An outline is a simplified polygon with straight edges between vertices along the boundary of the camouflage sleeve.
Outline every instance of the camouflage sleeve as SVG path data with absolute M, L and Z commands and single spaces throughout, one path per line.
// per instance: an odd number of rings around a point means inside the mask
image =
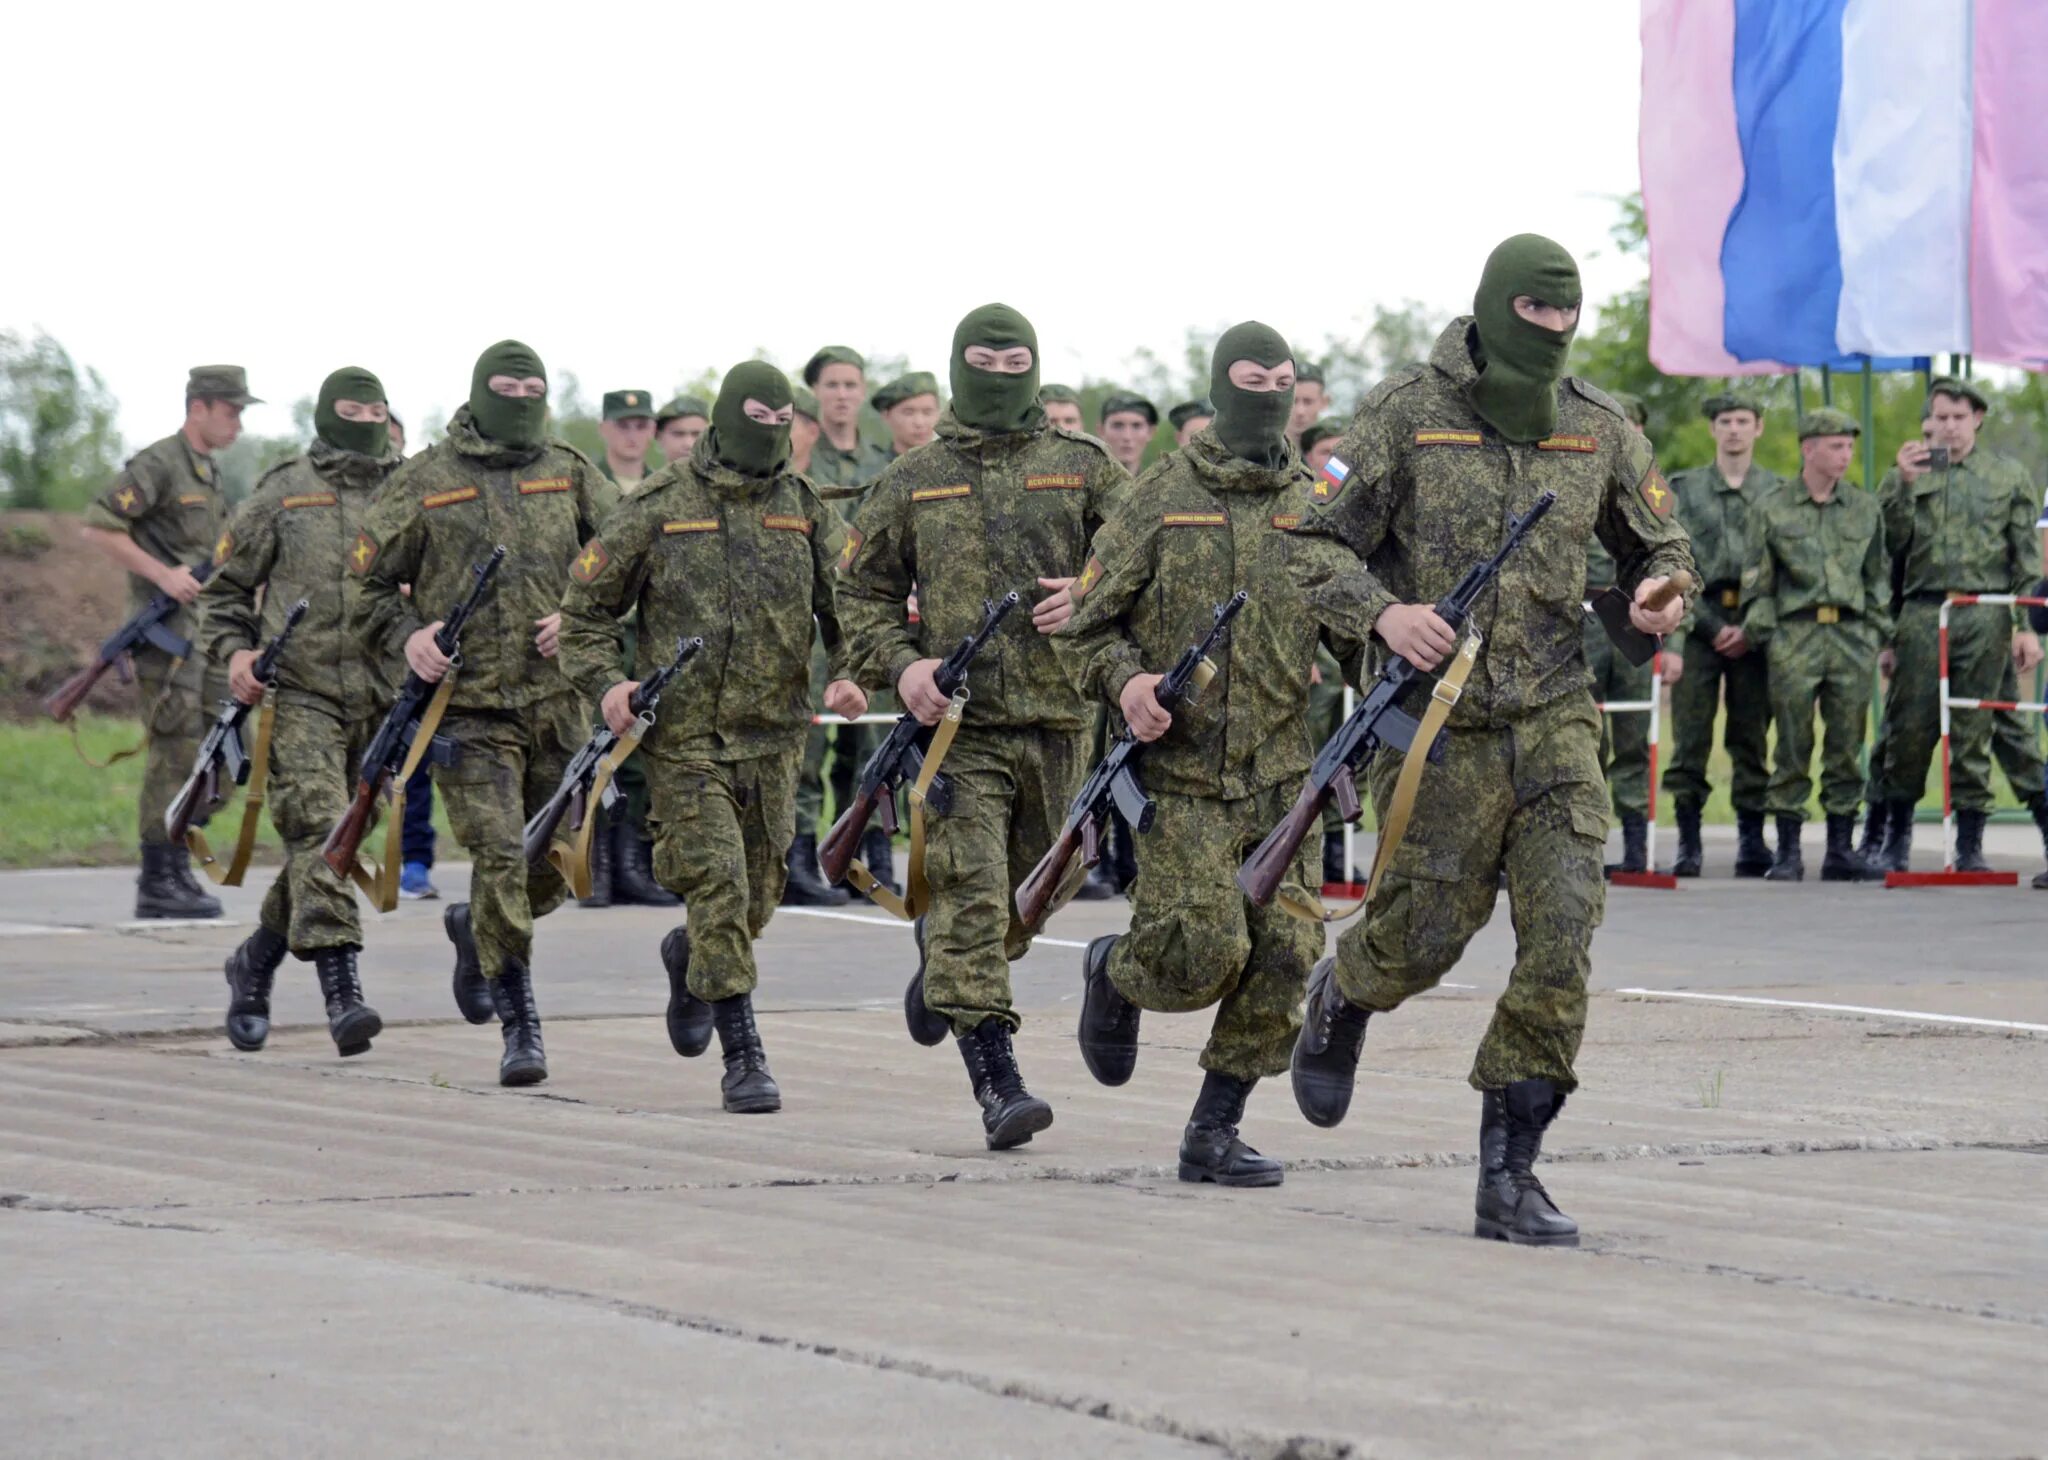
M 1753 650 L 1762 651 L 1775 630 L 1777 619 L 1777 605 L 1775 597 L 1775 559 L 1772 551 L 1769 521 L 1759 513 L 1752 516 L 1753 547 L 1741 580 L 1741 627 Z
M 1063 669 L 1085 697 L 1100 696 L 1115 708 L 1129 679 L 1145 671 L 1139 644 L 1127 634 L 1127 617 L 1135 601 L 1155 577 L 1158 515 L 1137 505 L 1146 495 L 1144 487 L 1133 487 L 1123 499 L 1124 506 L 1092 539 L 1091 554 L 1073 587 L 1074 615 L 1050 639 Z
M 836 613 L 847 640 L 852 674 L 865 689 L 893 688 L 905 668 L 925 655 L 907 620 L 906 605 L 917 575 L 907 481 L 897 464 L 885 471 L 868 493 L 849 528 L 837 564 Z
M 1631 595 L 1645 579 L 1666 577 L 1682 570 L 1698 579 L 1689 539 L 1675 512 L 1675 494 L 1659 468 L 1647 438 L 1623 423 L 1619 451 L 1595 525 L 1596 536 L 1617 562 L 1617 584 Z M 1685 607 L 1695 610 L 1699 595 L 1696 586 Z
M 1089 479 L 1085 515 L 1091 539 L 1116 517 L 1129 496 L 1134 484 L 1131 476 L 1105 451 Z
M 1914 515 L 1912 491 L 1895 467 L 1885 475 L 1880 484 L 1878 494 L 1884 522 L 1884 534 L 1888 553 L 1895 558 L 1904 558 L 1910 550 Z
M 259 492 L 241 504 L 216 544 L 213 557 L 214 571 L 202 590 L 198 603 L 202 611 L 200 631 L 194 642 L 210 663 L 225 665 L 230 654 L 258 646 L 261 616 L 257 604 L 257 591 L 270 577 L 276 557 L 275 504 Z
M 1896 628 L 1891 603 L 1891 558 L 1883 514 L 1879 511 L 1876 524 L 1862 564 L 1862 572 L 1867 618 L 1876 629 L 1881 644 L 1889 642 Z
M 161 468 L 147 455 L 139 455 L 124 466 L 111 485 L 88 505 L 83 515 L 84 525 L 132 536 L 133 524 L 153 511 L 167 492 L 168 480 Z
M 2037 548 L 2031 484 L 2017 468 L 2014 473 L 2005 530 L 2007 564 L 2011 594 L 2028 597 L 2035 581 L 2034 564 Z M 2027 631 L 2026 609 L 2016 605 L 2013 609 L 2015 628 L 2020 631 Z
M 602 530 L 589 539 L 571 564 L 562 603 L 558 656 L 564 674 L 592 704 L 623 678 L 624 640 L 621 620 L 633 612 L 645 583 L 652 540 L 645 513 L 622 509 L 609 515 Z
M 1391 520 L 1397 484 L 1388 402 L 1391 382 L 1376 387 L 1359 407 L 1321 477 L 1309 491 L 1310 512 L 1288 541 L 1288 568 L 1320 622 L 1341 639 L 1364 643 L 1382 612 L 1399 601 L 1369 568 L 1367 558 L 1383 544 Z
M 854 677 L 850 649 L 839 615 L 837 593 L 837 568 L 849 537 L 835 510 L 806 483 L 800 487 L 805 512 L 815 525 L 809 540 L 813 562 L 812 606 L 819 636 L 828 657 L 828 680 L 835 681 Z
M 410 597 L 400 589 L 415 580 L 424 554 L 425 515 L 402 467 L 385 486 L 347 552 L 349 570 L 361 580 L 352 626 L 361 639 L 376 654 L 402 659 L 407 638 L 426 625 Z
M 621 490 L 597 468 L 579 454 L 580 469 L 578 473 L 577 501 L 579 536 L 584 541 L 596 536 L 603 530 L 606 520 L 623 499 Z

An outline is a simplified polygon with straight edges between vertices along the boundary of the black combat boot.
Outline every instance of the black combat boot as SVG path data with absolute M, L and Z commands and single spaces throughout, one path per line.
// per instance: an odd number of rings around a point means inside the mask
M 1099 1083 L 1117 1087 L 1127 1082 L 1134 1071 L 1141 1011 L 1114 986 L 1106 966 L 1119 935 L 1104 935 L 1091 940 L 1083 955 L 1084 990 L 1078 1025 L 1078 1039 L 1084 1064 Z
M 2048 857 L 2048 789 L 2037 793 L 2028 804 L 2028 808 L 2042 838 L 2044 857 Z M 2048 890 L 2048 869 L 2032 878 L 2031 887 L 2037 890 Z
M 614 905 L 614 867 L 612 821 L 600 807 L 589 814 L 600 818 L 592 828 L 589 845 L 589 896 L 579 899 L 579 906 L 587 908 L 608 908 Z
M 381 1018 L 375 1009 L 364 1003 L 357 967 L 357 948 L 344 946 L 316 950 L 315 969 L 325 1002 L 331 1036 L 341 1057 L 347 1057 L 367 1052 L 374 1037 L 382 1030 Z
M 1983 854 L 1982 845 L 1987 816 L 1985 811 L 1956 809 L 1955 814 L 1955 859 L 1954 870 L 1958 872 L 1988 872 L 1993 870 Z
M 687 983 L 690 946 L 686 928 L 678 926 L 666 936 L 661 946 L 661 957 L 667 974 L 670 992 L 666 1015 L 667 1030 L 673 1049 L 682 1057 L 697 1057 L 708 1048 L 714 1025 L 712 1005 L 689 991 Z
M 750 994 L 741 993 L 709 1004 L 721 1045 L 725 1070 L 721 1083 L 724 1110 L 730 1113 L 771 1113 L 781 1110 L 780 1090 L 770 1073 L 752 1009 Z
M 1828 814 L 1826 821 L 1827 847 L 1821 870 L 1821 881 L 1826 882 L 1849 881 L 1854 882 L 1882 880 L 1885 873 L 1864 860 L 1851 845 L 1856 831 L 1854 813 Z
M 480 962 L 472 931 L 469 903 L 451 903 L 443 912 L 444 931 L 455 948 L 456 960 L 452 978 L 452 988 L 455 1004 L 466 1020 L 473 1024 L 487 1023 L 497 1012 L 490 986 L 481 971 Z
M 1914 803 L 1902 801 L 1888 802 L 1888 834 L 1880 864 L 1888 871 L 1904 872 L 1909 871 L 1916 808 Z
M 1312 973 L 1307 998 L 1304 1023 L 1291 1058 L 1291 1076 L 1294 1095 L 1305 1118 L 1318 1127 L 1334 1127 L 1344 1119 L 1349 1107 L 1370 1012 L 1347 1001 L 1337 988 L 1334 956 L 1319 961 Z
M 1803 822 L 1800 818 L 1781 815 L 1776 818 L 1778 842 L 1777 856 L 1765 874 L 1766 880 L 1799 882 L 1803 880 L 1804 866 L 1800 843 Z
M 1764 816 L 1762 812 L 1737 812 L 1738 840 L 1734 874 L 1739 878 L 1764 877 L 1775 864 L 1764 838 Z
M 926 953 L 925 949 L 926 919 L 921 915 L 913 923 L 913 934 L 918 953 L 917 969 L 905 992 L 904 1011 L 909 1033 L 916 1042 L 927 1047 L 936 1046 L 952 1032 L 950 1021 L 927 1005 L 925 994 Z
M 141 847 L 141 869 L 138 877 L 135 916 L 139 919 L 213 919 L 221 916 L 222 908 L 218 900 L 205 893 L 192 878 L 186 849 L 182 846 L 144 843 Z
M 1109 863 L 1110 859 L 1104 855 L 1090 868 L 1074 895 L 1076 900 L 1095 901 L 1113 899 L 1117 894 Z
M 1212 1072 L 1207 1072 L 1180 1146 L 1178 1176 L 1183 1182 L 1209 1182 L 1228 1187 L 1267 1187 L 1282 1184 L 1285 1170 L 1280 1162 L 1262 1155 L 1239 1139 L 1238 1129 L 1247 1097 L 1256 1082 Z
M 1000 1151 L 1028 1143 L 1033 1135 L 1054 1123 L 1051 1105 L 1026 1091 L 1017 1063 L 1009 1027 L 1000 1017 L 990 1016 L 971 1032 L 956 1039 L 982 1111 L 987 1148 Z
M 235 1048 L 250 1053 L 264 1048 L 269 1030 L 269 1003 L 275 973 L 287 951 L 286 940 L 261 925 L 232 952 L 225 964 L 225 976 L 232 995 L 225 1020 L 225 1032 Z
M 1482 1092 L 1482 1125 L 1474 1236 L 1530 1245 L 1578 1246 L 1578 1226 L 1559 1211 L 1533 1170 L 1546 1129 L 1567 1102 L 1550 1080 L 1530 1079 L 1512 1083 L 1504 1089 Z
M 1323 838 L 1322 859 L 1322 876 L 1324 884 L 1342 884 L 1347 882 L 1343 841 L 1343 833 L 1341 829 L 1325 831 Z
M 1680 801 L 1675 804 L 1678 851 L 1671 869 L 1672 875 L 1682 878 L 1695 878 L 1701 875 L 1703 857 L 1701 834 L 1701 807 L 1697 802 Z
M 805 832 L 796 836 L 786 855 L 786 878 L 781 903 L 786 906 L 842 906 L 851 900 L 851 894 L 847 889 L 826 884 L 818 865 L 818 846 L 815 832 Z
M 899 895 L 903 890 L 895 879 L 893 861 L 893 846 L 889 834 L 880 826 L 870 826 L 863 835 L 861 843 L 861 861 L 878 884 Z
M 1620 815 L 1623 841 L 1623 854 L 1620 863 L 1606 865 L 1604 871 L 1611 876 L 1614 872 L 1641 873 L 1647 871 L 1647 819 L 1643 814 L 1630 812 Z
M 616 828 L 613 845 L 612 892 L 615 903 L 660 907 L 680 906 L 680 898 L 656 881 L 652 864 L 652 843 L 622 814 L 613 819 Z
M 1861 839 L 1856 848 L 1857 855 L 1868 865 L 1882 872 L 1884 851 L 1889 827 L 1890 805 L 1881 798 L 1873 798 L 1868 805 Z
M 502 1086 L 522 1086 L 544 1082 L 548 1075 L 540 1021 L 529 969 L 520 959 L 506 958 L 499 977 L 490 984 L 502 1029 L 504 1045 L 499 1077 Z

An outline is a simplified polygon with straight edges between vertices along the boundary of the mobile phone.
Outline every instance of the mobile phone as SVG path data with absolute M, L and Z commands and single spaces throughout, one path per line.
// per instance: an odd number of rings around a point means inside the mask
M 1928 470 L 1947 470 L 1950 465 L 1950 449 L 1945 446 L 1931 446 L 1928 450 L 1925 465 Z

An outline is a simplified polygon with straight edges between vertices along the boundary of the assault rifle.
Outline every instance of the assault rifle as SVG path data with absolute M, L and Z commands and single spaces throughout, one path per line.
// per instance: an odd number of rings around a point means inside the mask
M 254 707 L 231 697 L 224 701 L 200 745 L 194 768 L 165 813 L 165 828 L 170 844 L 181 847 L 193 822 L 202 820 L 225 799 L 225 785 L 246 785 L 251 767 L 243 742 L 242 725 Z M 279 632 L 266 645 L 252 667 L 252 676 L 267 688 L 275 683 L 282 651 L 310 606 L 304 597 L 291 607 Z
M 1243 863 L 1235 881 L 1254 906 L 1269 906 L 1295 861 L 1303 840 L 1319 825 L 1326 805 L 1334 799 L 1344 821 L 1356 822 L 1362 814 L 1354 779 L 1385 745 L 1412 755 L 1421 722 L 1398 703 L 1423 673 L 1402 655 L 1392 653 L 1349 717 L 1318 752 L 1305 783 L 1290 811 Z M 1454 632 L 1463 628 L 1479 595 L 1491 585 L 1503 564 L 1557 499 L 1547 490 L 1521 515 L 1511 519 L 1506 539 L 1495 555 L 1472 566 L 1457 585 L 1433 610 Z M 1433 759 L 1441 758 L 1442 736 L 1421 750 Z
M 348 877 L 356 864 L 361 840 L 367 834 L 379 797 L 405 764 L 421 726 L 421 716 L 439 686 L 409 672 L 395 700 L 363 756 L 357 788 L 349 808 L 330 832 L 322 850 L 325 862 L 340 876 Z M 499 544 L 485 561 L 472 568 L 473 583 L 468 594 L 446 617 L 435 636 L 436 648 L 453 661 L 451 675 L 459 665 L 460 636 L 480 603 L 508 550 Z M 436 735 L 428 753 L 435 765 L 453 765 L 458 747 Z
M 932 731 L 907 712 L 900 716 L 884 741 L 863 765 L 856 782 L 853 800 L 828 831 L 818 850 L 819 867 L 829 884 L 844 880 L 870 820 L 879 814 L 883 828 L 892 834 L 899 828 L 895 794 L 906 781 L 915 782 L 922 772 L 925 750 L 931 744 Z M 963 638 L 933 673 L 938 692 L 951 698 L 965 684 L 971 664 L 1005 617 L 1021 600 L 1014 590 L 995 602 L 984 601 L 984 619 L 977 632 Z M 939 776 L 928 790 L 925 803 L 937 814 L 945 814 L 951 797 L 947 783 Z
M 1081 877 L 1097 864 L 1113 806 L 1135 833 L 1150 832 L 1157 806 L 1144 790 L 1135 773 L 1146 748 L 1125 726 L 1077 795 L 1056 841 L 1015 892 L 1015 904 L 1024 926 L 1034 928 L 1078 887 Z M 1169 713 L 1182 705 L 1192 690 L 1204 687 L 1215 670 L 1208 657 L 1248 598 L 1242 589 L 1212 610 L 1213 624 L 1204 637 L 1188 649 L 1154 687 L 1154 697 Z M 1077 852 L 1081 858 L 1078 873 L 1073 866 Z
M 524 852 L 529 863 L 545 861 L 555 831 L 567 815 L 571 832 L 581 829 L 589 813 L 588 798 L 602 761 L 623 739 L 603 723 L 571 759 L 554 793 L 526 824 L 523 833 Z M 628 699 L 628 707 L 639 723 L 627 732 L 631 739 L 628 754 L 655 721 L 655 713 L 667 684 L 704 645 L 701 636 L 678 640 L 675 659 L 639 683 Z M 601 807 L 611 808 L 619 794 L 615 783 L 608 778 L 599 796 Z
M 56 722 L 67 723 L 103 675 L 112 668 L 123 685 L 133 681 L 132 652 L 146 642 L 177 659 L 190 656 L 192 643 L 171 632 L 164 624 L 182 605 L 168 594 L 159 592 L 102 644 L 93 660 L 44 699 L 45 707 Z M 189 569 L 194 579 L 203 584 L 215 571 L 211 560 Z

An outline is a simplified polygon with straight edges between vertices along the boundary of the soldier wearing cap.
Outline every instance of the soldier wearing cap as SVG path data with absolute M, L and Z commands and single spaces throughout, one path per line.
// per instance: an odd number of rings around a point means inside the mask
M 709 424 L 709 406 L 698 396 L 680 393 L 655 414 L 655 444 L 661 451 L 666 465 L 687 461 Z
M 1311 362 L 1305 362 L 1299 366 L 1296 384 L 1296 393 L 1289 421 L 1289 434 L 1300 444 L 1306 431 L 1321 419 L 1330 405 L 1322 369 Z
M 599 433 L 605 448 L 599 467 L 609 479 L 630 496 L 648 474 L 647 457 L 656 429 L 655 413 L 650 393 L 640 390 L 618 390 L 605 393 L 602 399 L 602 418 L 599 424 Z
M 791 469 L 799 474 L 808 475 L 815 446 L 820 437 L 820 406 L 816 396 L 809 388 L 799 385 L 792 385 L 793 410 L 791 444 Z
M 1103 401 L 1098 433 L 1109 449 L 1110 455 L 1134 477 L 1140 472 L 1145 454 L 1159 423 L 1159 413 L 1151 401 L 1133 393 L 1120 391 L 1110 395 Z
M 1049 425 L 1058 430 L 1077 433 L 1086 432 L 1080 394 L 1069 386 L 1055 383 L 1043 385 L 1040 392 L 1040 401 Z
M 1851 848 L 1861 788 L 1860 763 L 1867 719 L 1872 665 L 1891 629 L 1890 574 L 1881 509 L 1874 495 L 1844 483 L 1861 427 L 1845 412 L 1822 406 L 1799 421 L 1802 472 L 1790 485 L 1756 503 L 1748 514 L 1752 559 L 1742 578 L 1742 625 L 1754 652 L 1765 655 L 1778 739 L 1766 804 L 1776 823 L 1779 847 L 1767 879 L 1798 882 L 1805 872 L 1799 840 L 1813 783 L 1810 772 L 1816 705 L 1825 727 L 1821 764 L 1821 805 L 1827 821 L 1823 881 L 1857 881 L 1883 878 Z
M 891 436 L 891 460 L 933 438 L 941 408 L 937 380 L 931 372 L 918 371 L 905 374 L 875 390 L 870 402 L 881 417 Z
M 1175 433 L 1177 449 L 1185 449 L 1193 436 L 1213 422 L 1216 413 L 1213 404 L 1205 398 L 1182 402 L 1168 411 L 1168 421 Z
M 1700 816 L 1711 789 L 1707 773 L 1717 709 L 1726 698 L 1723 744 L 1732 762 L 1731 799 L 1737 816 L 1738 844 L 1734 870 L 1737 877 L 1762 877 L 1773 863 L 1763 833 L 1768 776 L 1766 749 L 1771 709 L 1764 656 L 1753 654 L 1739 617 L 1741 575 L 1753 557 L 1746 524 L 1756 505 L 1782 485 L 1784 480 L 1754 463 L 1754 447 L 1763 430 L 1763 401 L 1753 392 L 1738 390 L 1710 396 L 1701 406 L 1716 439 L 1716 458 L 1713 464 L 1671 474 L 1669 485 L 1676 495 L 1677 514 L 1690 535 L 1704 583 L 1683 635 L 1683 672 L 1672 698 L 1674 745 L 1663 786 L 1674 802 L 1679 848 L 1672 872 L 1683 878 L 1701 874 Z
M 865 360 L 859 352 L 843 345 L 828 345 L 818 350 L 803 367 L 803 384 L 816 394 L 820 407 L 821 439 L 814 448 L 810 478 L 816 484 L 839 487 L 865 487 L 887 466 L 892 457 L 885 448 L 863 439 L 859 430 L 860 412 L 866 393 Z
M 191 369 L 185 393 L 185 418 L 181 429 L 137 453 L 83 515 L 87 542 L 130 574 L 131 606 L 138 611 L 160 592 L 181 605 L 162 625 L 168 634 L 188 645 L 182 653 L 149 643 L 132 655 L 144 713 L 144 769 L 139 808 L 140 862 L 135 915 L 139 918 L 218 918 L 222 906 L 195 881 L 184 846 L 169 843 L 164 826 L 164 813 L 190 771 L 205 727 L 206 706 L 229 696 L 224 666 L 211 665 L 189 646 L 198 626 L 191 608 L 202 587 L 192 568 L 209 563 L 228 514 L 215 456 L 239 438 L 243 407 L 259 401 L 248 392 L 245 370 L 237 365 L 204 365 Z
M 1976 444 L 1989 401 L 1970 381 L 1941 376 L 1929 386 L 1928 415 L 1933 440 L 1903 442 L 1880 489 L 1893 581 L 1904 596 L 1893 638 L 1883 657 L 1893 674 L 1885 702 L 1888 822 L 1884 865 L 1898 871 L 1909 866 L 1913 811 L 1923 791 L 1939 729 L 1941 663 L 1945 653 L 1952 695 L 1998 699 L 2008 663 L 2022 676 L 2042 661 L 2041 643 L 2011 606 L 1978 604 L 1952 607 L 1945 650 L 1937 634 L 1941 604 L 1951 593 L 2029 593 L 2035 580 L 2034 489 L 2025 468 Z M 1950 765 L 1956 824 L 1955 868 L 1960 871 L 1988 870 L 1982 854 L 1983 830 L 1993 801 L 1990 783 L 1993 712 L 1959 709 L 1952 714 Z M 2022 747 L 2022 763 L 2005 767 L 2048 845 L 2048 793 L 2044 791 L 2038 744 Z

